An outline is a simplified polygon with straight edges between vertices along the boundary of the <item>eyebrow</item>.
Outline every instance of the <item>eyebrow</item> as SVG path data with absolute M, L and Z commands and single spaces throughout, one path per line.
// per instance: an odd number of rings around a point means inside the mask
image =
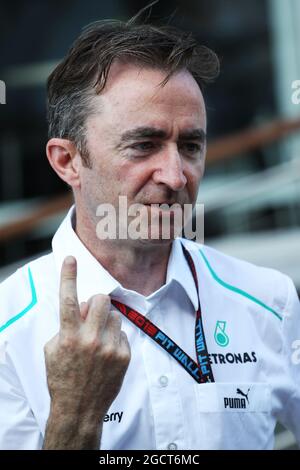
M 153 127 L 137 127 L 137 128 L 127 131 L 121 135 L 120 144 L 121 145 L 128 142 L 133 140 L 147 138 L 154 138 L 165 139 L 167 138 L 167 134 L 164 130 Z M 186 130 L 179 134 L 179 140 L 197 140 L 203 143 L 206 141 L 206 134 L 203 129 L 192 129 L 190 130 Z

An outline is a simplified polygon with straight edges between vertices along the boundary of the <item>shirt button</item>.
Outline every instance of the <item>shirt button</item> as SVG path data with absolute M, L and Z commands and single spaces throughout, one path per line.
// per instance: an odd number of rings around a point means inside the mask
M 159 378 L 159 382 L 162 387 L 167 387 L 168 383 L 168 378 L 166 376 L 162 376 Z
M 175 450 L 179 447 L 174 443 L 170 443 L 168 446 L 168 449 L 171 450 Z

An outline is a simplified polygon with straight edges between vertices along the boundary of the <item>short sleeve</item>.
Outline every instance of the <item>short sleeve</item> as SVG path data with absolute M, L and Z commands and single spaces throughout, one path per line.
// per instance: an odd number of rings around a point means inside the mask
M 289 397 L 283 408 L 279 418 L 283 425 L 294 434 L 300 448 L 300 304 L 296 289 L 292 281 L 288 277 L 288 296 L 283 323 L 283 346 L 284 361 L 286 369 L 286 373 L 288 374 L 287 381 L 289 388 Z
M 23 390 L 11 360 L 7 351 L 7 342 L 2 340 L 0 343 L 0 432 L 0 450 L 30 450 L 41 449 L 43 440 L 42 436 L 37 423 L 24 394 Z

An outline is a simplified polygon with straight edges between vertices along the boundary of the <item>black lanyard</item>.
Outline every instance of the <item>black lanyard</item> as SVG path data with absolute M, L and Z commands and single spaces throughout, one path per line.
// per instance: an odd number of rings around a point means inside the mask
M 184 246 L 182 245 L 184 255 L 191 271 L 198 295 L 199 307 L 196 313 L 195 332 L 195 343 L 197 363 L 186 353 L 165 333 L 143 315 L 122 303 L 112 299 L 111 302 L 120 312 L 154 341 L 176 360 L 194 379 L 198 383 L 214 382 L 213 374 L 210 362 L 203 328 L 201 307 L 198 286 L 198 281 L 195 266 L 191 256 Z

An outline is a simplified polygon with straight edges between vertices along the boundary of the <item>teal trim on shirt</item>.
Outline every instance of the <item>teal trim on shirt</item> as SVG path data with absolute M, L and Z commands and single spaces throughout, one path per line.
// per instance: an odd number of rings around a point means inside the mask
M 282 316 L 278 314 L 275 310 L 268 306 L 258 299 L 254 297 L 248 293 L 240 289 L 225 282 L 221 279 L 218 276 L 211 266 L 208 260 L 201 249 L 200 248 L 200 253 L 214 280 L 224 287 L 225 288 L 235 293 L 243 296 L 267 310 L 277 317 L 280 320 L 282 320 Z
M 0 332 L 1 332 L 25 315 L 28 312 L 35 306 L 37 302 L 37 298 L 36 291 L 31 271 L 29 267 L 28 268 L 28 273 L 29 281 L 31 292 L 31 301 L 29 305 L 23 310 L 18 314 L 13 317 L 0 327 Z

